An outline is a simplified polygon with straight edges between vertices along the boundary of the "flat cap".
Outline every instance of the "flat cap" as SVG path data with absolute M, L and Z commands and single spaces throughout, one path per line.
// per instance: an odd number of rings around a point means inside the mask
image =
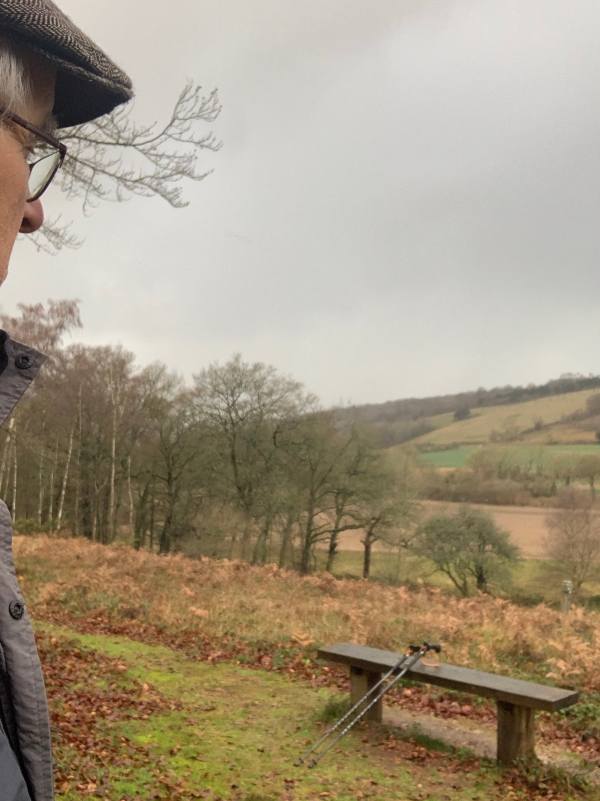
M 23 45 L 48 59 L 57 69 L 56 94 L 54 113 L 60 128 L 89 121 L 111 111 L 115 107 L 131 98 L 133 94 L 131 81 L 126 74 L 50 0 L 0 0 L 0 34 Z

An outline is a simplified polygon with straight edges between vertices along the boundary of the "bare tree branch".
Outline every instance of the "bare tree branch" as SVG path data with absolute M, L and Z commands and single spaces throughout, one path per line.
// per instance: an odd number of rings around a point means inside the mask
M 79 238 L 70 231 L 71 223 L 63 223 L 60 215 L 50 220 L 45 222 L 42 228 L 33 236 L 28 237 L 28 241 L 32 241 L 37 250 L 43 252 L 53 255 L 64 248 L 77 249 L 83 244 L 83 240 Z
M 132 105 L 122 106 L 111 113 L 89 123 L 65 129 L 62 138 L 69 148 L 68 155 L 58 177 L 62 189 L 70 199 L 81 199 L 84 213 L 88 213 L 102 201 L 122 202 L 135 195 L 145 197 L 159 196 L 175 209 L 189 205 L 183 196 L 182 184 L 184 180 L 201 181 L 213 171 L 201 169 L 198 161 L 201 151 L 218 151 L 222 144 L 211 131 L 202 131 L 201 126 L 216 120 L 221 110 L 217 89 L 203 95 L 201 86 L 188 82 L 180 92 L 167 122 L 163 126 L 157 122 L 143 126 L 132 120 Z M 69 232 L 69 225 L 60 222 L 60 218 L 47 222 L 33 240 L 37 248 L 53 254 L 64 247 L 77 248 L 82 242 Z

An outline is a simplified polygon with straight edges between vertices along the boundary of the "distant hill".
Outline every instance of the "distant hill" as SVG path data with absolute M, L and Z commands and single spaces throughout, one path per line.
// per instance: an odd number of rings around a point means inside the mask
M 600 390 L 600 376 L 568 374 L 541 385 L 505 386 L 426 398 L 411 398 L 336 409 L 341 425 L 359 424 L 370 430 L 378 446 L 387 447 L 410 441 L 420 444 L 478 443 L 493 440 L 492 433 L 501 440 L 508 441 L 512 438 L 527 438 L 531 441 L 548 442 L 550 425 L 555 429 L 556 441 L 588 442 L 594 440 L 594 424 L 582 427 L 573 417 L 585 416 L 586 399 Z
M 419 446 L 431 448 L 435 446 L 447 447 L 455 444 L 472 445 L 476 444 L 521 442 L 547 444 L 569 442 L 594 442 L 598 420 L 587 416 L 587 401 L 593 395 L 598 394 L 598 390 L 591 389 L 512 404 L 474 409 L 467 420 L 447 420 L 448 415 L 443 416 L 445 424 L 437 425 L 435 429 L 415 439 L 414 443 Z M 433 418 L 432 425 L 438 422 Z

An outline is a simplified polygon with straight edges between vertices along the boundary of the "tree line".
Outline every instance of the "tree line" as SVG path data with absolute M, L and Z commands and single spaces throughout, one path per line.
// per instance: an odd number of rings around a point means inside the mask
M 0 319 L 13 338 L 34 346 L 50 357 L 25 399 L 0 434 L 0 494 L 5 498 L 20 530 L 71 533 L 105 544 L 118 540 L 162 553 L 183 550 L 190 554 L 242 558 L 261 565 L 269 560 L 308 573 L 316 566 L 317 548 L 323 553 L 327 570 L 333 567 L 342 531 L 361 530 L 364 552 L 363 573 L 369 576 L 372 547 L 380 538 L 394 543 L 414 521 L 417 504 L 410 470 L 403 480 L 358 427 L 341 427 L 334 413 L 321 409 L 316 398 L 298 382 L 261 363 L 248 364 L 238 354 L 225 364 L 214 364 L 199 370 L 188 385 L 161 363 L 137 367 L 134 355 L 121 347 L 65 344 L 66 335 L 81 326 L 78 303 L 64 300 L 19 307 L 19 315 Z
M 13 337 L 46 353 L 50 358 L 11 418 L 0 428 L 0 496 L 6 500 L 21 534 L 39 531 L 84 537 L 103 544 L 122 542 L 163 554 L 180 551 L 192 556 L 244 559 L 255 564 L 273 563 L 308 574 L 316 568 L 334 570 L 342 533 L 355 530 L 362 545 L 362 576 L 369 578 L 374 544 L 384 542 L 389 550 L 421 558 L 426 573 L 442 573 L 461 595 L 497 591 L 507 586 L 511 566 L 519 552 L 488 514 L 466 507 L 424 518 L 419 500 L 423 481 L 414 454 L 407 450 L 392 463 L 359 426 L 348 427 L 333 410 L 325 410 L 301 384 L 263 363 L 246 363 L 238 354 L 224 364 L 213 364 L 199 370 L 188 384 L 161 363 L 138 367 L 133 354 L 121 347 L 65 344 L 66 335 L 81 327 L 78 302 L 64 300 L 20 307 L 18 316 L 0 316 L 0 323 Z M 592 497 L 573 490 L 549 520 L 548 554 L 574 582 L 576 595 L 593 574 L 600 558 L 600 537 Z M 498 469 L 498 461 L 482 451 L 477 470 Z M 591 466 L 588 479 L 593 493 L 595 472 Z

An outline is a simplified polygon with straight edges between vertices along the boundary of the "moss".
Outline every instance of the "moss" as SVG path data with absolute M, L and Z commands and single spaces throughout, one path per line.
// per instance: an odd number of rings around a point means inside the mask
M 415 765 L 376 746 L 377 735 L 366 738 L 364 728 L 350 734 L 313 770 L 293 765 L 298 756 L 324 729 L 317 721 L 319 709 L 333 709 L 341 697 L 326 690 L 315 690 L 276 674 L 222 663 L 215 665 L 189 660 L 165 647 L 144 645 L 127 639 L 97 635 L 73 635 L 84 648 L 94 649 L 127 665 L 124 676 L 147 683 L 178 704 L 178 709 L 146 719 L 103 722 L 117 749 L 123 738 L 146 751 L 151 768 L 141 765 L 120 769 L 118 760 L 97 769 L 106 799 L 143 799 L 156 791 L 156 769 L 161 773 L 160 799 L 170 797 L 269 801 L 286 798 L 302 801 L 321 797 L 347 801 L 363 798 L 373 801 L 411 800 L 438 801 L 447 798 L 448 779 L 439 770 L 426 765 Z M 487 767 L 453 775 L 452 801 L 500 798 L 496 784 L 499 775 L 495 768 Z M 74 799 L 70 792 L 57 796 L 62 801 Z

